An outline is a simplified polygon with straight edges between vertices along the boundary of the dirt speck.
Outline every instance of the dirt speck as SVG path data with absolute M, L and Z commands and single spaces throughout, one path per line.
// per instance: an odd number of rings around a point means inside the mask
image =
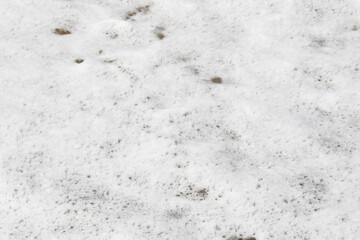
M 198 190 L 197 193 L 200 197 L 205 198 L 208 194 L 208 193 L 207 189 L 203 188 L 205 189 Z
M 149 11 L 150 7 L 150 5 L 145 5 L 147 6 L 141 6 L 136 8 L 135 11 L 131 11 L 127 12 L 126 16 L 125 17 L 126 20 L 128 20 L 132 18 L 134 16 L 138 14 L 136 13 L 141 13 L 145 14 Z
M 116 59 L 112 59 L 108 60 L 104 60 L 104 63 L 112 63 L 116 61 Z
M 164 27 L 158 26 L 157 26 L 154 31 L 154 33 L 157 37 L 158 39 L 163 40 L 161 39 L 165 38 L 165 36 L 163 32 L 165 29 Z
M 68 30 L 64 29 L 56 28 L 54 31 L 55 34 L 62 35 L 67 35 L 72 33 Z
M 129 19 L 137 14 L 136 12 L 132 11 L 130 12 L 128 12 L 126 16 L 126 19 Z
M 105 34 L 112 39 L 116 39 L 118 37 L 118 33 L 113 31 L 108 31 L 110 32 L 106 32 Z
M 78 64 L 83 63 L 85 61 L 82 59 L 77 59 L 74 61 Z
M 145 5 L 147 6 L 142 6 L 135 9 L 139 12 L 146 13 L 149 11 L 150 5 Z
M 178 192 L 179 193 L 175 195 L 178 197 L 184 197 L 188 199 L 193 200 L 202 201 L 206 199 L 208 195 L 208 189 L 204 188 L 196 189 L 194 185 L 189 185 L 184 191 Z
M 213 77 L 211 80 L 213 83 L 220 84 L 223 82 L 221 77 Z
M 240 237 L 234 236 L 227 239 L 230 240 L 256 240 L 256 238 L 254 237 Z
M 157 36 L 161 41 L 165 36 L 163 33 L 158 33 Z

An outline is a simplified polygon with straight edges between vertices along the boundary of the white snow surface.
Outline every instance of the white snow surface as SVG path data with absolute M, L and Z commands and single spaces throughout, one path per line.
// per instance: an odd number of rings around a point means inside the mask
M 110 239 L 114 240 L 147 239 L 257 239 L 355 240 L 360 238 L 360 2 L 355 0 L 152 0 L 0 0 L 0 239 Z M 213 77 L 221 77 L 222 83 L 211 82 Z M 72 34 L 56 34 L 56 28 Z

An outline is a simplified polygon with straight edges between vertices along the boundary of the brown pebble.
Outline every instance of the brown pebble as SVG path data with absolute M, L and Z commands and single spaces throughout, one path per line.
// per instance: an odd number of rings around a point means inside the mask
M 74 61 L 78 64 L 82 63 L 83 62 L 85 61 L 82 59 L 77 59 Z

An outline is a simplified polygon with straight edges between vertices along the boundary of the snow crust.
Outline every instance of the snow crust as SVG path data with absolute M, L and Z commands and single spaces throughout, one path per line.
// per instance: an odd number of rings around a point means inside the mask
M 355 0 L 301 0 L 297 1 L 263 0 L 152 0 L 0 0 L 0 239 L 229 239 L 335 239 L 354 240 L 360 238 L 360 83 L 360 2 Z M 221 82 L 212 82 L 215 77 L 221 78 Z M 71 34 L 59 34 L 60 30 Z

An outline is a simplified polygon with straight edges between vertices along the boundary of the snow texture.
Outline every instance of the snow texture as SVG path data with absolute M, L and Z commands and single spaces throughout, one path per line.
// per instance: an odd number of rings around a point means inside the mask
M 360 1 L 354 0 L 180 0 L 0 0 L 0 235 L 0 239 L 98 239 L 102 240 L 159 239 L 223 239 L 227 240 L 308 239 L 357 240 L 360 236 Z

